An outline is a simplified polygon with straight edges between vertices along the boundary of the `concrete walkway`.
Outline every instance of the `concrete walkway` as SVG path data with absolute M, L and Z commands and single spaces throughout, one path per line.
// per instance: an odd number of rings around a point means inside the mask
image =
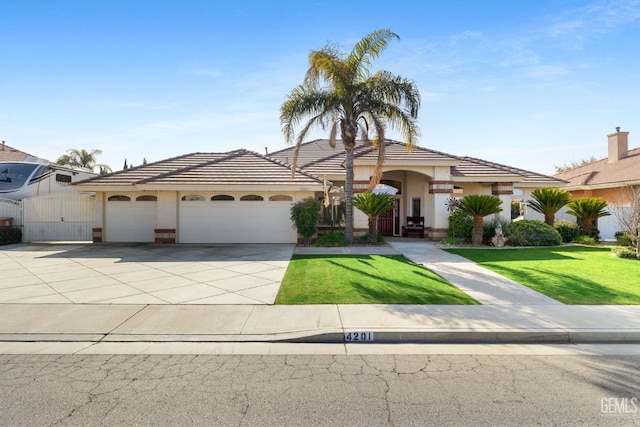
M 402 240 L 394 239 L 390 243 L 395 250 L 417 264 L 421 264 L 442 277 L 484 305 L 553 305 L 562 303 L 491 271 L 469 260 L 457 255 L 446 252 L 435 245 L 430 243 L 404 239 Z

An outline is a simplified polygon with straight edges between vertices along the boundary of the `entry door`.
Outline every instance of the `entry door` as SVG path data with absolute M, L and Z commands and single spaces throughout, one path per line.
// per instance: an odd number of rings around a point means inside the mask
M 394 236 L 400 234 L 399 207 L 399 199 L 396 198 L 394 202 L 394 208 L 380 215 L 378 219 L 378 231 L 381 235 L 388 236 Z

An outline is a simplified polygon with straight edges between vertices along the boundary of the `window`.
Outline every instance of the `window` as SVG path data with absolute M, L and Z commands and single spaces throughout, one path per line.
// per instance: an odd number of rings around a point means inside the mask
M 274 195 L 269 197 L 269 201 L 293 201 L 293 197 L 288 195 Z
M 229 195 L 217 195 L 212 197 L 211 196 L 211 201 L 234 201 L 235 199 L 233 196 Z
M 136 199 L 136 201 L 157 201 L 157 197 L 152 195 L 141 195 L 143 196 L 138 196 Z
M 73 182 L 72 181 L 72 177 L 70 175 L 58 174 L 58 172 L 55 176 L 55 178 L 56 182 L 69 183 Z
M 128 196 L 122 195 L 114 195 L 109 197 L 108 196 L 108 201 L 129 201 L 132 199 Z
M 205 200 L 204 196 L 191 194 L 192 195 L 188 195 L 182 196 L 181 200 L 184 201 L 203 201 Z
M 263 201 L 264 199 L 262 196 L 258 195 L 243 195 L 245 196 L 241 196 L 240 200 L 243 201 Z
M 419 197 L 412 197 L 411 200 L 411 208 L 412 216 L 414 217 L 418 217 L 422 216 L 421 213 L 421 198 Z

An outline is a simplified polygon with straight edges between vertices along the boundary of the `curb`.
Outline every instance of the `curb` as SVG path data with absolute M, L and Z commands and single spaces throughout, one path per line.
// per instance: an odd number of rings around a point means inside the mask
M 33 334 L 17 333 L 0 333 L 0 342 L 119 342 L 123 343 L 144 342 L 176 342 L 193 343 L 197 342 L 216 343 L 313 343 L 336 344 L 511 344 L 577 344 L 598 343 L 621 344 L 640 343 L 640 329 L 620 330 L 594 329 L 586 330 L 548 329 L 532 330 L 461 330 L 437 331 L 376 330 L 364 332 L 335 330 L 324 331 L 306 331 L 253 335 L 173 334 L 119 334 L 37 333 Z M 363 339 L 354 339 L 356 333 Z

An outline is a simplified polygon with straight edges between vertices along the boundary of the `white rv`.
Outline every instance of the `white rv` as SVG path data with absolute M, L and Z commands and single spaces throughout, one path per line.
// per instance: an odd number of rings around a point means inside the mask
M 88 170 L 68 167 L 50 163 L 45 160 L 34 158 L 28 158 L 23 161 L 17 162 L 0 162 L 0 197 L 15 200 L 20 200 L 39 195 L 61 192 L 78 192 L 69 185 L 78 181 L 96 176 L 97 174 Z

